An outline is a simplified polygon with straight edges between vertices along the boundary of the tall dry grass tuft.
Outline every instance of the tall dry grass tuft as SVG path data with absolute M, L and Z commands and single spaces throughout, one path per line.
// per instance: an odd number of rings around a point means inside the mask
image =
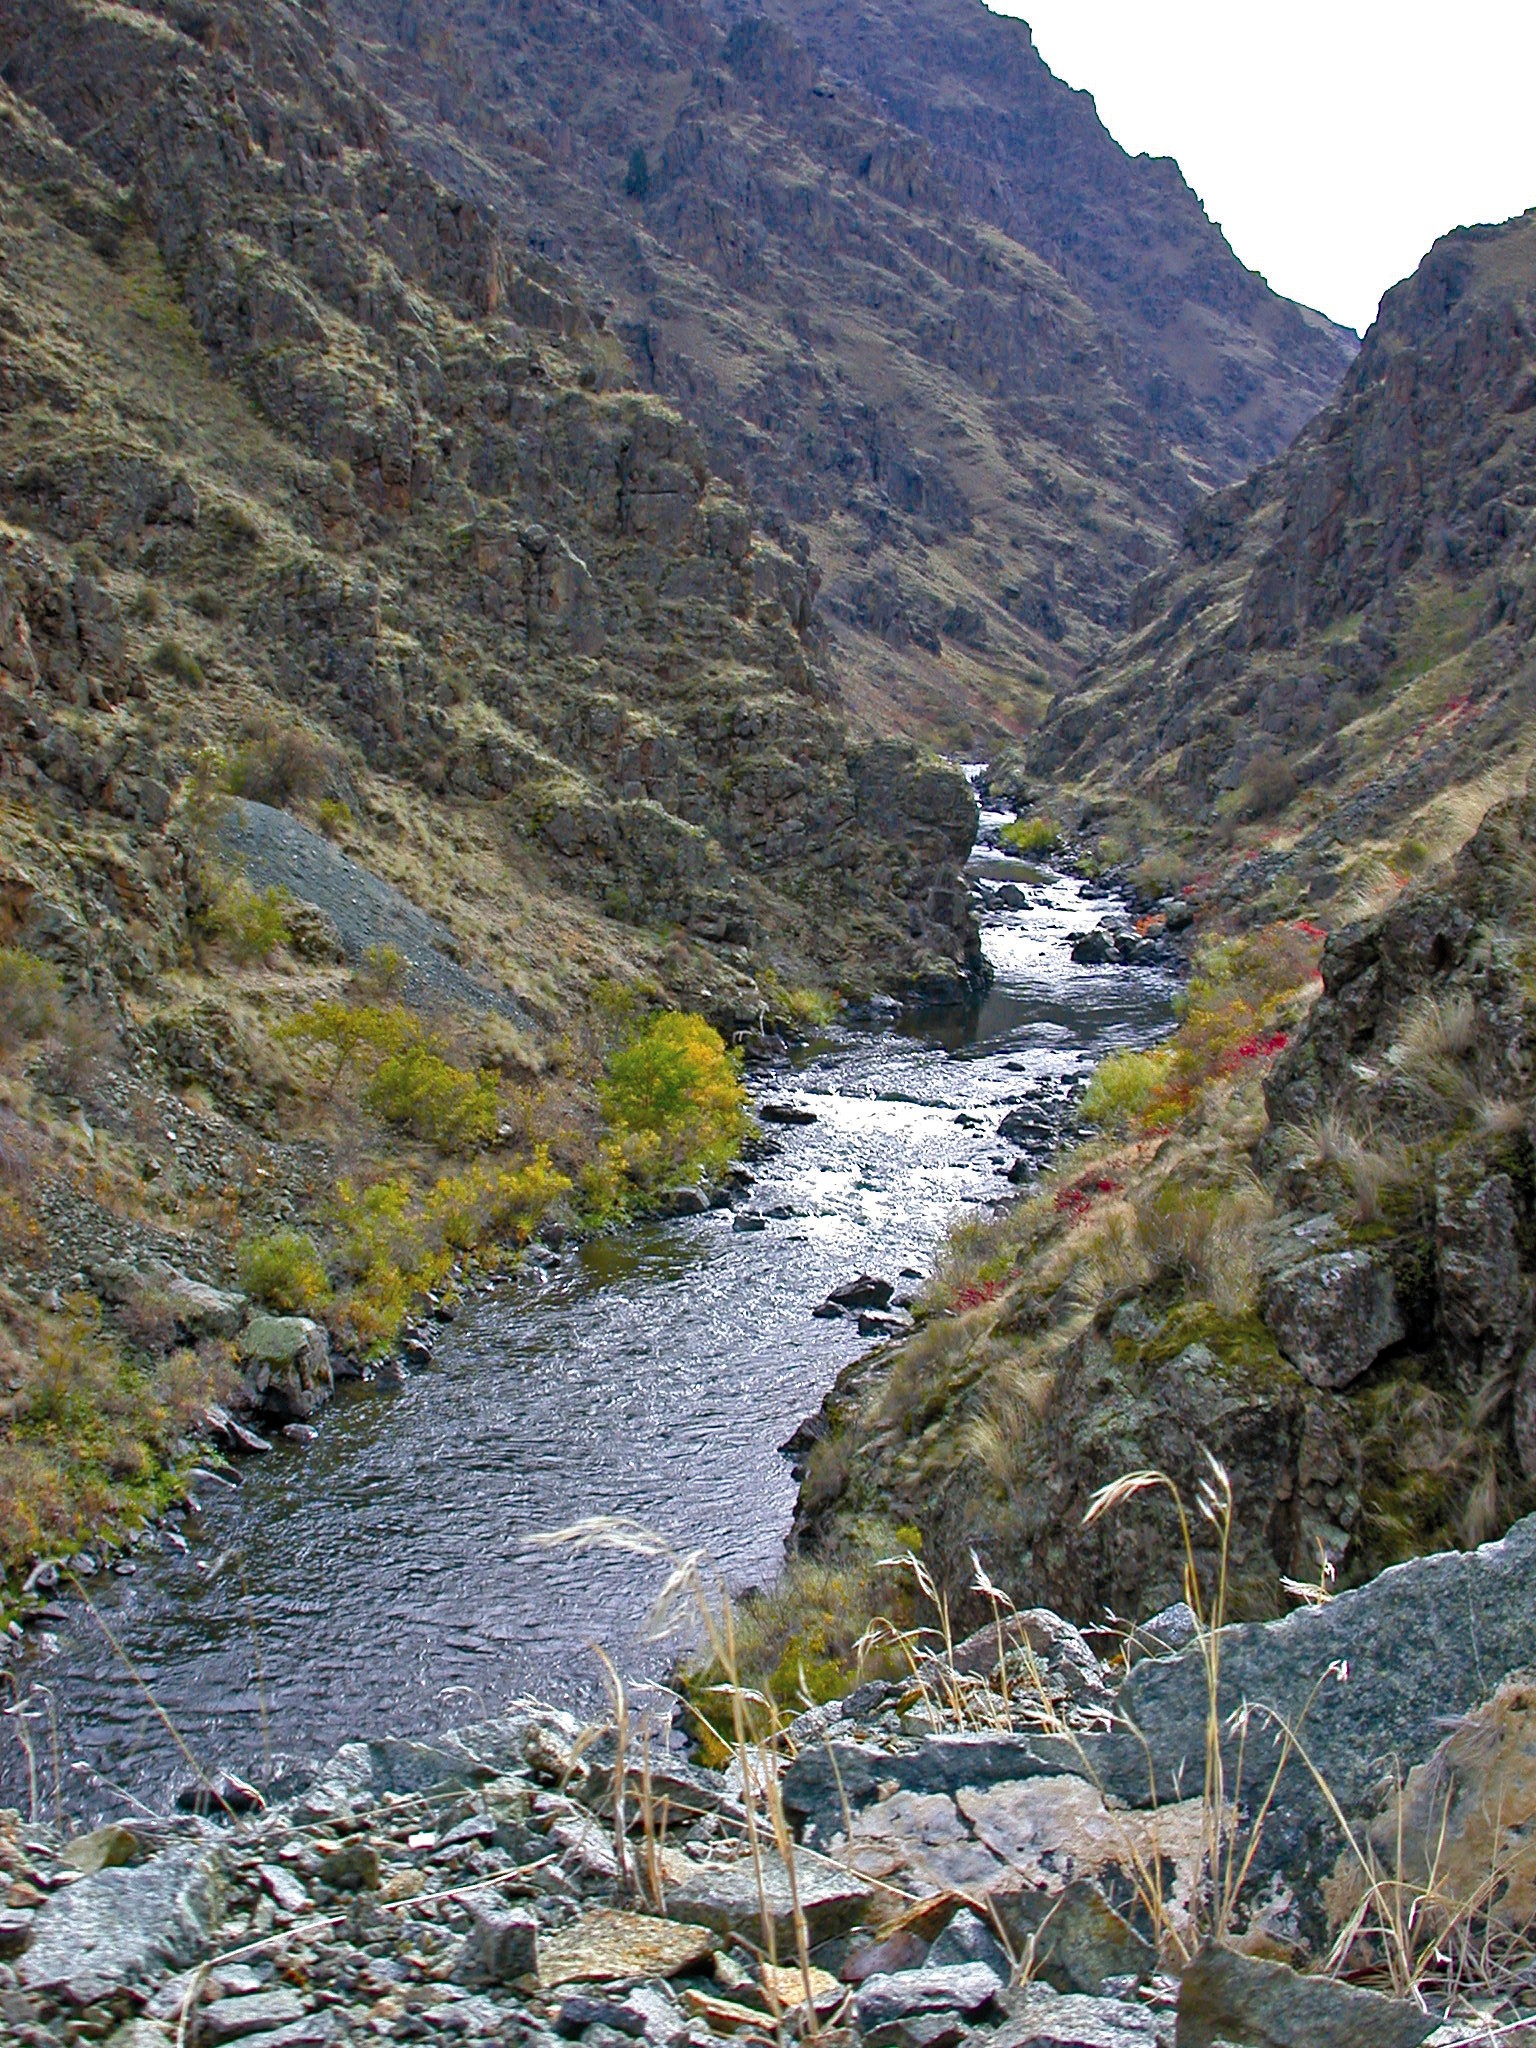
M 1243 1315 L 1252 1307 L 1255 1287 L 1254 1244 L 1256 1232 L 1272 1213 L 1272 1200 L 1257 1178 L 1251 1175 L 1221 1187 L 1192 1188 L 1170 1178 L 1136 1205 L 1136 1238 L 1157 1271 L 1178 1273 L 1192 1292 L 1229 1318 Z
M 1366 1225 L 1382 1218 L 1384 1198 L 1392 1191 L 1411 1186 L 1417 1177 L 1411 1148 L 1397 1138 L 1380 1134 L 1370 1127 L 1361 1133 L 1335 1110 L 1298 1127 L 1294 1135 L 1306 1158 L 1316 1169 L 1336 1168 L 1352 1194 L 1351 1221 Z
M 796 1845 L 779 1786 L 779 1763 L 787 1748 L 786 1725 L 773 1698 L 743 1684 L 733 1602 L 702 1551 L 681 1552 L 629 1517 L 601 1516 L 583 1520 L 533 1540 L 535 1547 L 617 1551 L 654 1560 L 665 1573 L 646 1625 L 652 1638 L 694 1639 L 701 1631 L 712 1665 L 724 1675 L 710 1690 L 727 1710 L 746 1841 L 757 1891 L 762 1935 L 763 1987 L 775 2025 L 782 2031 L 786 2016 L 779 1990 L 779 1934 L 769 1870 L 769 1856 L 776 1856 L 788 1889 L 795 1961 L 804 1998 L 795 2011 L 803 2035 L 814 2039 L 821 2031 L 812 1976 L 809 1931 L 799 1892 Z M 665 1902 L 659 1853 L 646 1861 L 653 1905 L 663 1911 Z M 647 1842 L 658 1840 L 653 1803 L 642 1775 L 642 1830 Z M 615 1813 L 623 1809 L 623 1747 L 615 1784 Z M 620 1724 L 627 1739 L 627 1714 Z

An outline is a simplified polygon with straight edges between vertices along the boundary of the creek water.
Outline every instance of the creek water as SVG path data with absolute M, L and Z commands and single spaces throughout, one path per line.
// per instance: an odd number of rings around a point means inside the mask
M 771 1582 L 780 1567 L 795 1489 L 780 1446 L 867 1343 L 853 1323 L 812 1320 L 812 1306 L 854 1273 L 928 1272 L 956 1211 L 1002 1199 L 1019 1146 L 998 1137 L 1001 1118 L 1023 1108 L 1037 1162 L 1067 1125 L 1086 1073 L 1108 1049 L 1147 1042 L 1167 1026 L 1172 978 L 1160 969 L 1075 966 L 1068 947 L 1107 907 L 1071 878 L 1044 872 L 1022 883 L 1027 905 L 982 916 L 994 987 L 977 1012 L 833 1033 L 762 1092 L 814 1110 L 816 1122 L 783 1129 L 741 1206 L 767 1219 L 762 1230 L 740 1231 L 727 1210 L 599 1239 L 477 1301 L 441 1336 L 433 1366 L 393 1390 L 347 1389 L 320 1418 L 317 1440 L 244 1461 L 237 1490 L 199 1485 L 200 1509 L 142 1543 L 131 1575 L 104 1574 L 44 1630 L 34 1631 L 15 1673 L 25 1712 L 0 1721 L 0 1801 L 87 1815 L 122 1809 L 125 1794 L 156 1807 L 188 1766 L 144 1688 L 199 1763 L 261 1776 L 273 1757 L 316 1758 L 355 1736 L 421 1733 L 482 1717 L 519 1692 L 582 1707 L 603 1694 L 596 1642 L 633 1678 L 660 1676 L 674 1652 L 642 1634 L 660 1568 L 631 1554 L 538 1549 L 529 1540 L 587 1515 L 628 1515 L 682 1547 L 704 1549 L 733 1588 Z M 971 873 L 999 873 L 998 817 L 986 814 Z M 31 1784 L 19 1734 L 26 1729 L 35 1753 Z

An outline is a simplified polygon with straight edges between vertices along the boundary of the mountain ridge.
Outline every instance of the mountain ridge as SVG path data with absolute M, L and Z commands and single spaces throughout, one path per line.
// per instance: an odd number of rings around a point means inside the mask
M 714 462 L 762 502 L 785 544 L 813 560 L 820 576 L 819 617 L 840 651 L 845 697 L 866 726 L 917 730 L 959 750 L 1031 723 L 1049 691 L 1108 643 L 1130 588 L 1166 551 L 1203 487 L 1282 445 L 1332 386 L 1354 340 L 1319 334 L 1238 266 L 1185 187 L 1180 220 L 1226 295 L 1274 311 L 1297 361 L 1284 361 L 1238 318 L 1201 314 L 1211 370 L 1198 403 L 1172 391 L 1173 342 L 1137 385 L 1124 360 L 1154 329 L 1105 319 L 1058 269 L 1009 230 L 1005 208 L 973 209 L 939 162 L 940 152 L 857 80 L 823 68 L 793 10 L 761 15 L 689 4 L 600 10 L 561 0 L 503 10 L 391 0 L 345 0 L 335 15 L 347 52 L 391 112 L 399 146 L 493 204 L 516 237 L 574 274 L 593 309 L 622 340 L 641 383 L 668 394 L 702 425 Z M 1198 461 L 1175 451 L 1147 414 L 1149 392 L 1179 413 L 1182 433 L 1214 444 Z M 986 31 L 1025 45 L 1048 112 L 1068 90 L 1042 71 L 1021 25 L 991 22 Z M 1260 393 L 1259 418 L 1241 431 L 1222 422 L 1240 384 Z M 1126 160 L 1094 120 L 1094 163 Z M 861 14 L 839 43 L 845 57 L 867 22 Z M 1144 238 L 1162 233 L 1155 207 L 1140 224 Z M 969 0 L 944 19 L 983 18 Z M 1171 255 L 1163 298 L 1181 290 Z

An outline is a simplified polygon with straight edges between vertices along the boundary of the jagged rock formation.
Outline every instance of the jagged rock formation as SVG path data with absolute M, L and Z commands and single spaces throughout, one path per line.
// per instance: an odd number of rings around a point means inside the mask
M 489 9 L 455 0 L 342 0 L 335 13 L 349 51 L 390 110 L 400 148 L 494 203 L 522 243 L 576 275 L 642 384 L 673 397 L 706 431 L 712 458 L 775 510 L 784 547 L 823 571 L 822 612 L 844 648 L 851 701 L 878 726 L 901 720 L 947 737 L 1010 731 L 1107 640 L 1131 585 L 1162 556 L 1203 485 L 1231 480 L 1279 449 L 1337 383 L 1355 338 L 1279 299 L 1237 263 L 1172 164 L 1128 160 L 1100 126 L 1089 101 L 1050 76 L 1020 22 L 995 18 L 973 0 L 867 9 L 798 4 L 593 5 L 567 0 Z
M 1187 523 L 1180 558 L 1137 592 L 1133 632 L 1103 663 L 1058 697 L 1029 755 L 1033 774 L 1080 793 L 1086 812 L 1116 810 L 1132 843 L 1188 841 L 1187 866 L 1233 837 L 1255 856 L 1231 878 L 1231 901 L 1331 901 L 1365 852 L 1404 871 L 1465 839 L 1467 826 L 1444 794 L 1485 777 L 1481 802 L 1517 783 L 1529 752 L 1536 616 L 1536 213 L 1498 227 L 1462 230 L 1438 242 L 1415 276 L 1391 292 L 1339 394 L 1282 459 L 1199 507 Z
M 804 559 L 755 528 L 748 503 L 711 471 L 699 433 L 659 398 L 613 385 L 617 354 L 562 272 L 510 249 L 491 213 L 418 169 L 397 145 L 383 110 L 336 58 L 322 11 L 259 7 L 66 5 L 0 7 L 0 157 L 5 209 L 0 464 L 7 793 L 23 810 L 108 821 L 72 872 L 51 824 L 8 880 L 13 920 L 36 939 L 42 910 L 84 919 L 100 962 L 142 978 L 181 943 L 183 879 L 171 801 L 195 751 L 261 719 L 302 720 L 327 748 L 331 789 L 391 835 L 372 777 L 412 796 L 425 890 L 484 958 L 533 901 L 582 932 L 571 959 L 601 972 L 605 925 L 619 952 L 712 948 L 717 993 L 754 958 L 799 967 L 957 990 L 978 956 L 957 864 L 969 846 L 975 807 L 961 780 L 892 745 L 853 748 L 809 633 L 815 580 Z M 476 842 L 475 862 L 434 858 L 445 836 L 421 806 Z M 544 974 L 525 943 L 492 962 L 503 981 Z

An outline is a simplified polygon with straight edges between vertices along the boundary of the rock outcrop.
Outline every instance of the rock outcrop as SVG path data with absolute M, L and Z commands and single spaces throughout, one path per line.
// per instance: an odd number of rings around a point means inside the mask
M 1463 229 L 1437 243 L 1414 276 L 1389 293 L 1341 390 L 1281 458 L 1192 512 L 1177 560 L 1137 591 L 1129 633 L 1105 660 L 1058 695 L 1029 754 L 1033 776 L 1079 793 L 1086 814 L 1115 812 L 1132 842 L 1180 861 L 1189 880 L 1232 840 L 1248 856 L 1200 885 L 1247 916 L 1268 902 L 1330 904 L 1384 864 L 1405 874 L 1466 835 L 1462 811 L 1445 796 L 1470 783 L 1485 807 L 1493 780 L 1527 748 L 1536 609 L 1532 514 L 1536 445 L 1536 214 L 1498 226 Z M 1275 847 L 1276 825 L 1289 815 L 1297 828 Z

